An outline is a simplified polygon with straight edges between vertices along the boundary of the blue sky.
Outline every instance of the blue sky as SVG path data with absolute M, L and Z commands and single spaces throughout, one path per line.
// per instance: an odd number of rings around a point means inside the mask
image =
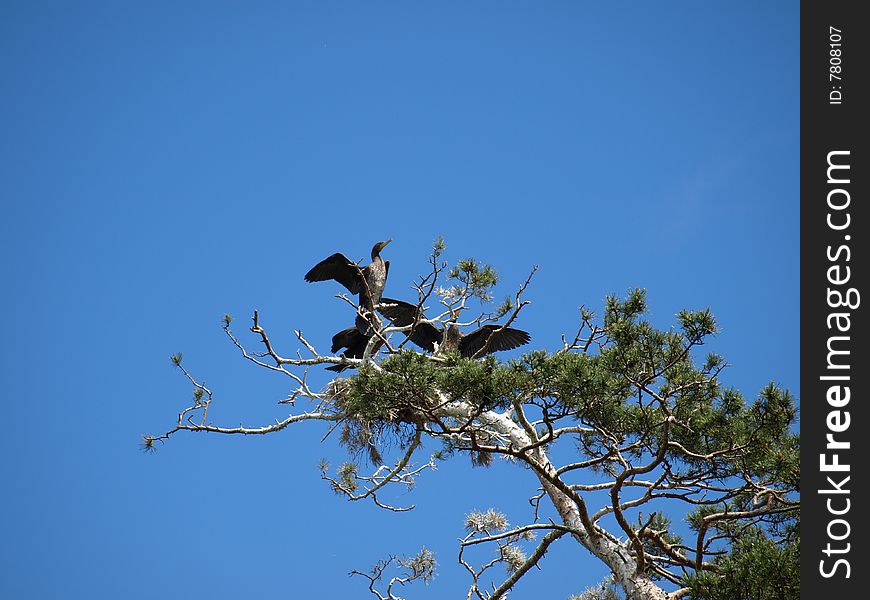
M 5 430 L 0 440 L 4 525 L 0 554 L 3 597 L 232 598 L 255 591 L 264 599 L 364 593 L 364 584 L 345 575 L 390 553 L 414 553 L 422 543 L 436 552 L 441 564 L 436 582 L 410 596 L 435 599 L 464 593 L 466 578 L 454 563 L 464 515 L 473 509 L 500 508 L 517 524 L 530 518 L 526 500 L 535 490 L 527 472 L 505 465 L 473 472 L 464 457 L 445 464 L 414 491 L 415 512 L 396 516 L 334 496 L 319 478 L 316 462 L 343 456 L 320 425 L 297 427 L 263 438 L 180 435 L 153 456 L 139 452 L 139 436 L 168 429 L 191 393 L 167 356 L 183 350 L 187 367 L 217 391 L 210 416 L 216 424 L 261 424 L 285 417 L 286 384 L 243 363 L 220 331 L 220 315 L 232 313 L 242 336 L 254 307 L 283 350 L 293 352 L 292 329 L 300 328 L 320 349 L 351 320 L 334 284 L 306 285 L 301 275 L 334 250 L 365 258 L 374 242 L 392 236 L 390 295 L 407 295 L 435 235 L 446 237 L 449 260 L 472 255 L 495 265 L 503 277 L 502 294 L 512 293 L 534 263 L 540 266 L 519 324 L 533 335 L 531 348 L 553 348 L 578 325 L 578 305 L 600 309 L 605 294 L 646 287 L 655 323 L 667 328 L 679 309 L 712 307 L 723 332 L 709 345 L 733 365 L 724 378 L 751 397 L 771 379 L 798 393 L 798 147 L 798 2 L 627 3 L 621 8 L 586 2 L 169 3 L 4 2 L 0 10 L 0 200 L 4 330 L 0 371 Z M 562 540 L 516 589 L 515 598 L 566 597 L 596 581 L 604 571 L 573 543 Z

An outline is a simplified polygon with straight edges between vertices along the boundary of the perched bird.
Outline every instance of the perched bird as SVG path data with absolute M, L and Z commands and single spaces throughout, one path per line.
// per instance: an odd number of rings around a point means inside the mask
M 347 358 L 362 358 L 366 347 L 372 336 L 364 334 L 354 326 L 341 331 L 334 335 L 332 339 L 331 353 L 336 354 L 341 348 L 347 348 L 341 355 Z M 327 370 L 339 372 L 351 367 L 351 365 L 337 364 L 327 367 Z M 376 352 L 381 343 L 377 343 L 372 352 Z
M 380 300 L 385 287 L 389 269 L 389 261 L 384 261 L 379 254 L 392 240 L 377 242 L 372 249 L 371 256 L 372 262 L 364 267 L 360 267 L 341 253 L 335 253 L 314 266 L 304 277 L 305 281 L 312 282 L 330 280 L 336 280 L 349 290 L 353 294 L 359 294 L 358 303 L 366 312 L 373 313 Z M 358 315 L 355 323 L 358 330 L 362 333 L 367 335 L 371 334 L 371 326 L 366 318 L 362 315 Z
M 422 317 L 417 306 L 403 301 L 386 298 L 382 298 L 378 310 L 396 325 L 401 327 L 416 324 L 410 334 L 410 340 L 419 347 L 431 352 L 436 352 L 436 343 L 438 354 L 457 349 L 463 357 L 471 358 L 480 352 L 481 356 L 498 351 L 510 350 L 526 344 L 531 340 L 529 334 L 521 330 L 490 324 L 485 325 L 467 334 L 463 334 L 455 324 L 449 324 L 446 329 L 427 322 L 416 322 Z

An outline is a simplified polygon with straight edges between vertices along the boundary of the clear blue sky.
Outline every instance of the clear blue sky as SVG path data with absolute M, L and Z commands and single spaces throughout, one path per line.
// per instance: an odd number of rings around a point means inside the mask
M 217 391 L 210 416 L 217 424 L 262 424 L 285 416 L 286 383 L 243 363 L 220 331 L 219 317 L 229 311 L 243 336 L 255 307 L 283 350 L 293 352 L 291 329 L 300 328 L 321 348 L 351 320 L 334 284 L 306 285 L 301 275 L 334 250 L 362 259 L 375 241 L 392 236 L 390 294 L 405 294 L 436 234 L 447 238 L 449 259 L 473 255 L 497 266 L 509 294 L 535 263 L 541 266 L 519 325 L 533 333 L 532 348 L 554 348 L 577 324 L 579 304 L 600 308 L 605 294 L 647 287 L 655 323 L 667 328 L 678 309 L 712 306 L 723 331 L 709 346 L 734 364 L 724 378 L 751 397 L 771 379 L 798 392 L 798 114 L 798 2 L 632 3 L 617 9 L 598 2 L 374 2 L 368 3 L 4 2 L 0 8 L 0 142 L 2 381 L 0 596 L 11 598 L 259 598 L 364 597 L 364 582 L 345 577 L 390 552 L 413 553 L 422 543 L 439 554 L 439 578 L 428 588 L 410 592 L 415 599 L 464 595 L 466 578 L 454 562 L 465 513 L 493 506 L 522 524 L 534 486 L 528 472 L 506 466 L 473 472 L 461 457 L 419 483 L 413 514 L 382 514 L 369 505 L 346 503 L 318 479 L 317 460 L 342 458 L 333 439 L 318 445 L 324 426 L 301 426 L 262 439 L 182 434 L 151 456 L 138 450 L 139 435 L 167 430 L 191 393 L 167 356 L 182 350 L 188 367 Z M 564 598 L 598 579 L 604 571 L 574 544 L 563 539 L 516 590 L 515 598 Z

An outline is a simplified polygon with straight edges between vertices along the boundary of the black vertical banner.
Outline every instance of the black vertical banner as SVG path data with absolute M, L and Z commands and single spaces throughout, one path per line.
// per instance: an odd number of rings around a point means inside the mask
M 867 326 L 870 292 L 865 285 L 868 268 L 866 237 L 870 236 L 870 218 L 868 188 L 868 130 L 866 126 L 870 105 L 866 84 L 870 70 L 867 54 L 870 21 L 859 17 L 860 2 L 825 2 L 818 0 L 801 2 L 801 449 L 801 530 L 802 598 L 867 598 L 867 515 L 870 508 L 870 418 L 867 407 L 870 397 L 870 364 L 862 347 L 870 343 Z

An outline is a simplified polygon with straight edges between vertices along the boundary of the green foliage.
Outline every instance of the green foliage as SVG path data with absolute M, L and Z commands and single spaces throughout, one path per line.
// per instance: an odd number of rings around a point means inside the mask
M 661 536 L 666 543 L 673 545 L 683 543 L 680 536 L 670 532 L 671 523 L 671 519 L 659 512 L 653 512 L 645 521 L 643 518 L 643 513 L 639 514 L 638 523 L 639 527 L 644 527 L 648 530 L 658 533 L 662 532 Z M 646 551 L 653 553 L 658 550 L 657 546 L 647 537 L 643 537 L 643 544 Z
M 701 311 L 692 311 L 682 310 L 677 315 L 687 340 L 692 343 L 698 343 L 702 342 L 704 338 L 717 332 L 716 322 L 709 309 Z
M 431 397 L 439 376 L 439 370 L 429 358 L 412 351 L 402 351 L 390 357 L 380 364 L 380 370 L 366 364 L 360 368 L 356 376 L 350 379 L 347 386 L 338 397 L 339 405 L 348 416 L 365 422 L 382 421 L 395 421 L 403 418 L 411 419 L 413 409 L 423 410 L 437 402 Z
M 624 301 L 609 297 L 604 318 L 608 339 L 596 354 L 535 351 L 509 363 L 501 363 L 492 355 L 476 361 L 449 354 L 443 363 L 412 351 L 403 351 L 387 358 L 378 369 L 364 365 L 339 396 L 339 403 L 347 416 L 358 422 L 376 426 L 374 434 L 363 441 L 370 443 L 385 424 L 426 422 L 432 410 L 444 401 L 463 401 L 482 411 L 503 407 L 535 397 L 544 400 L 552 413 L 574 417 L 625 440 L 647 437 L 660 444 L 664 421 L 670 414 L 685 426 L 670 427 L 669 439 L 680 444 L 686 451 L 672 452 L 673 467 L 687 477 L 710 469 L 720 481 L 744 472 L 797 484 L 799 473 L 799 439 L 789 432 L 797 417 L 793 396 L 771 383 L 750 406 L 736 390 L 721 387 L 716 376 L 725 363 L 721 357 L 711 353 L 700 366 L 695 365 L 691 350 L 716 331 L 715 321 L 709 311 L 682 311 L 678 316 L 682 331 L 660 331 L 641 317 L 646 309 L 645 292 L 634 289 Z M 600 456 L 608 451 L 600 434 L 581 435 L 580 449 L 589 456 Z M 739 462 L 728 450 L 745 446 Z M 485 457 L 473 456 L 474 464 L 487 465 Z M 645 390 L 643 403 L 638 401 L 638 389 Z M 468 272 L 478 267 L 460 262 Z
M 170 356 L 170 359 L 172 363 L 176 366 L 180 366 L 182 361 L 182 354 L 183 353 L 179 352 Z
M 528 354 L 511 366 L 514 372 L 522 374 L 525 384 L 522 391 L 537 393 L 540 397 L 554 400 L 554 408 L 576 415 L 588 423 L 594 423 L 613 431 L 627 431 L 633 428 L 636 418 L 633 407 L 625 402 L 630 394 L 630 389 L 624 380 L 614 376 L 607 369 L 602 357 L 563 352 L 552 354 L 539 351 Z
M 695 600 L 792 600 L 800 597 L 799 583 L 800 577 L 799 541 L 784 545 L 777 544 L 759 530 L 752 530 L 736 542 L 727 556 L 717 561 L 718 572 L 699 572 L 688 576 L 688 584 L 692 591 L 691 598 Z
M 646 296 L 643 290 L 631 290 L 625 298 L 608 297 L 596 340 L 586 351 L 534 351 L 512 361 L 500 362 L 492 355 L 476 361 L 452 353 L 438 359 L 406 350 L 388 357 L 376 367 L 364 366 L 344 384 L 336 400 L 347 418 L 341 440 L 350 448 L 375 456 L 388 431 L 405 447 L 420 424 L 438 422 L 438 408 L 457 400 L 479 412 L 534 402 L 533 412 L 549 419 L 570 419 L 587 429 L 573 436 L 582 459 L 604 458 L 592 468 L 614 475 L 613 446 L 631 446 L 622 457 L 642 464 L 661 451 L 673 479 L 702 482 L 736 490 L 719 504 L 701 506 L 686 517 L 692 530 L 713 536 L 719 549 L 731 549 L 731 553 L 716 560 L 719 572 L 694 574 L 689 580 L 698 599 L 773 600 L 793 597 L 797 578 L 797 536 L 792 532 L 794 511 L 771 494 L 758 497 L 739 487 L 748 477 L 774 487 L 783 498 L 792 497 L 799 488 L 799 438 L 791 432 L 798 418 L 794 397 L 771 382 L 751 402 L 718 380 L 727 362 L 715 353 L 697 356 L 699 348 L 718 330 L 710 309 L 678 312 L 673 329 L 661 330 L 645 318 Z M 475 429 L 476 446 L 456 436 L 442 437 L 443 449 L 434 455 L 439 461 L 457 453 L 468 453 L 474 466 L 488 466 L 495 455 L 478 447 L 496 443 L 483 426 Z M 663 544 L 680 545 L 667 516 L 655 513 L 637 521 L 645 551 L 654 556 Z M 463 282 L 485 288 L 495 281 L 495 273 L 470 260 L 460 262 L 451 275 Z M 466 525 L 473 531 L 499 531 L 508 523 L 492 511 L 470 515 Z M 510 571 L 526 561 L 520 548 L 506 544 L 500 558 Z M 587 591 L 577 598 L 613 598 L 616 590 L 607 586 Z M 764 513 L 749 522 L 730 515 L 762 509 Z M 539 422 L 537 432 L 545 446 L 552 429 Z M 728 587 L 753 572 L 767 574 L 752 577 L 745 588 Z
M 380 364 L 380 370 L 365 365 L 349 382 L 339 397 L 339 404 L 348 416 L 368 422 L 401 420 L 416 422 L 444 400 L 436 394 L 436 389 L 452 400 L 462 400 L 484 410 L 505 406 L 516 397 L 517 388 L 522 384 L 521 372 L 500 365 L 494 357 L 489 356 L 479 361 L 463 358 L 456 354 L 450 355 L 443 364 L 413 351 L 400 351 Z
M 443 252 L 446 248 L 446 242 L 442 236 L 437 236 L 433 243 L 433 254 L 435 258 L 438 258 Z
M 638 288 L 630 290 L 626 299 L 622 301 L 616 296 L 612 295 L 607 297 L 605 303 L 605 316 L 604 321 L 605 327 L 610 328 L 621 322 L 632 322 L 641 314 L 647 310 L 646 295 L 644 290 Z
M 152 436 L 148 435 L 143 435 L 140 443 L 140 447 L 143 452 L 148 453 L 156 452 L 156 448 L 155 443 L 156 439 Z
M 462 295 L 466 290 L 469 295 L 483 301 L 488 301 L 492 299 L 491 290 L 498 282 L 498 275 L 494 268 L 487 264 L 480 265 L 474 258 L 461 259 L 448 273 L 448 278 L 456 280 L 459 284 L 448 290 L 447 296 L 456 298 Z
M 506 297 L 500 305 L 495 308 L 494 318 L 498 319 L 505 315 L 509 312 L 514 308 L 514 302 L 510 297 Z

